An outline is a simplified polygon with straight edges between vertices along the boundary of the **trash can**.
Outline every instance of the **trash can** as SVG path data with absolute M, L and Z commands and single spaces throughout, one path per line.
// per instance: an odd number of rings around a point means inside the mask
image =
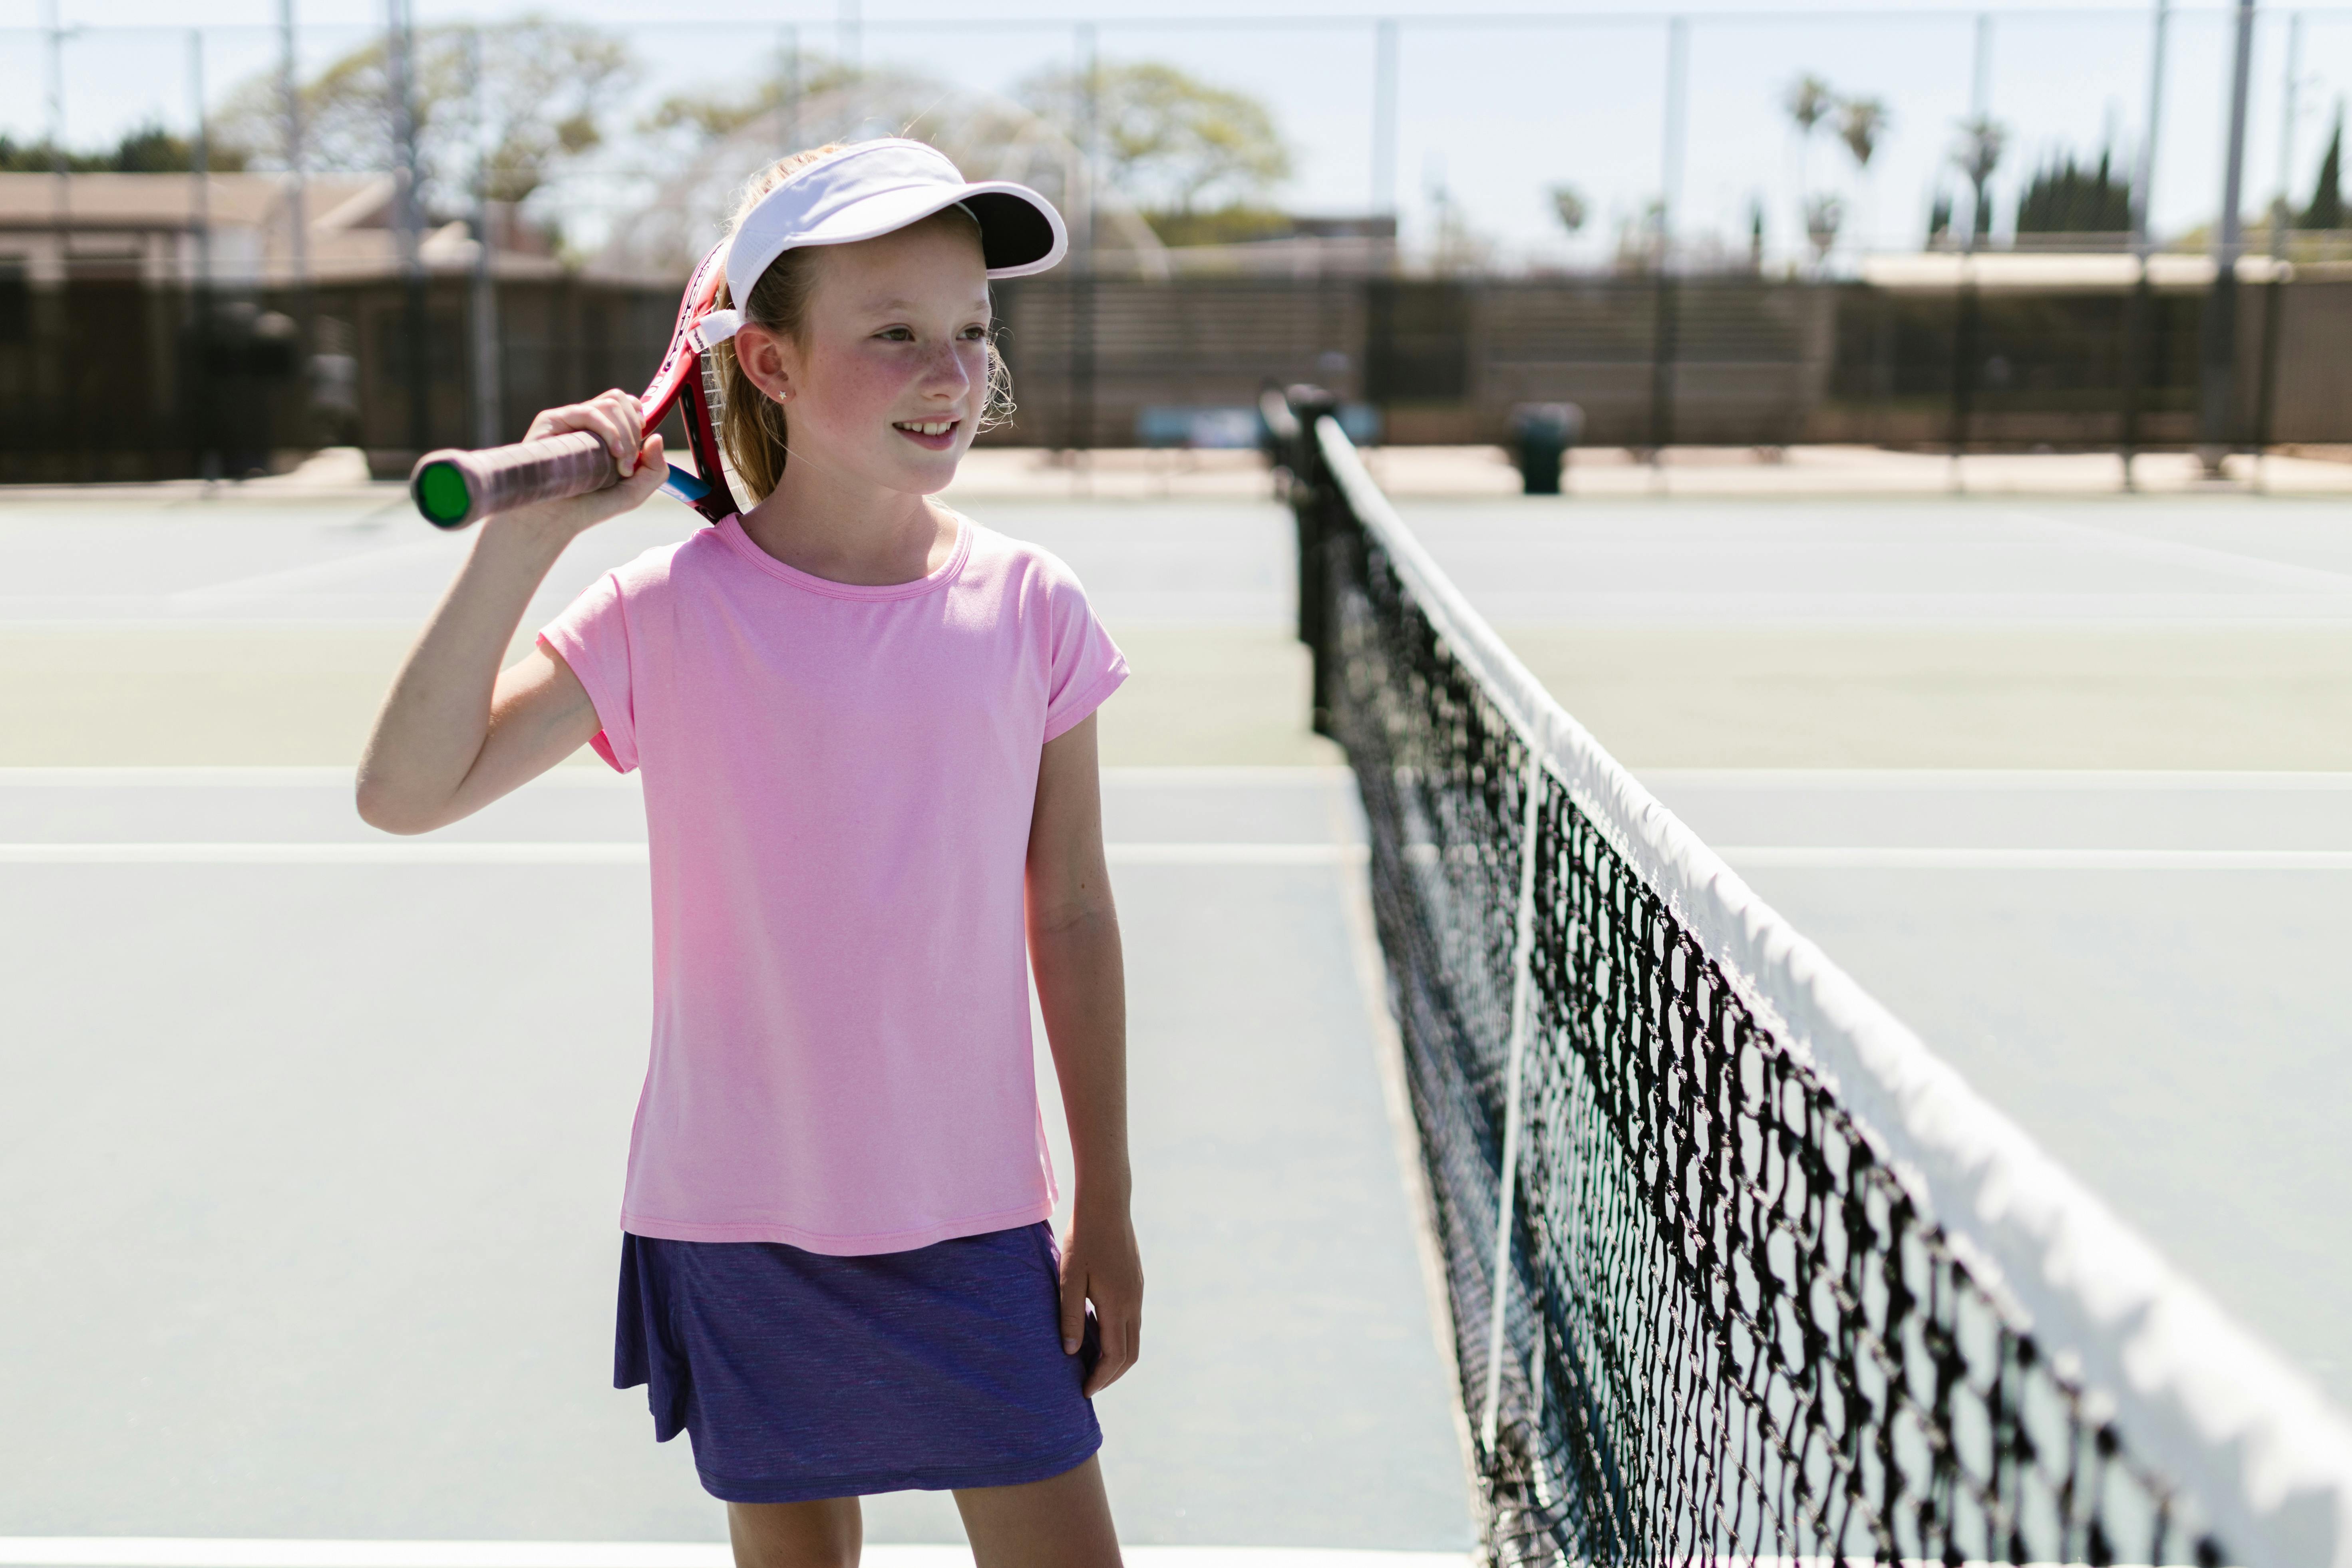
M 1521 477 L 1524 495 L 1556 495 L 1561 493 L 1561 476 L 1567 452 L 1580 437 L 1584 418 L 1580 405 L 1565 403 L 1522 404 L 1513 407 L 1511 422 L 1516 460 Z

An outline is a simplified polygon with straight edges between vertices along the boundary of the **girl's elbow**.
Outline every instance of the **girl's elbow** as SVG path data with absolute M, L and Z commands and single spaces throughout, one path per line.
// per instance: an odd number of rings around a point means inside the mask
M 1115 906 L 1106 892 L 1090 893 L 1038 907 L 1033 921 L 1035 935 L 1043 940 L 1078 943 L 1118 938 L 1118 919 Z
M 438 814 L 422 809 L 417 802 L 404 797 L 402 792 L 370 775 L 361 774 L 356 786 L 356 813 L 365 824 L 381 831 L 401 836 L 413 836 L 427 832 L 439 826 Z

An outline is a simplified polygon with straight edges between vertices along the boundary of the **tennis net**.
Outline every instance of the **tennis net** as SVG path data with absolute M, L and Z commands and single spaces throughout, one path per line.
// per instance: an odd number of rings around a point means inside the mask
M 1325 403 L 1298 388 L 1263 410 L 1300 530 L 1300 630 L 1314 657 L 1317 719 L 1353 765 L 1371 832 L 1370 884 L 1448 1304 L 1489 1561 L 1500 1563 L 1834 1559 L 2352 1566 L 2352 1436 L 2307 1384 L 2239 1329 L 1767 906 L 1549 697 L 1448 582 L 1375 486 Z

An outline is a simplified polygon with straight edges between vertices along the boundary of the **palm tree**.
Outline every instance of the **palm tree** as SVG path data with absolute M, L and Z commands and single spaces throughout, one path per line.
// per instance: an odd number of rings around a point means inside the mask
M 1838 104 L 1839 121 L 1836 134 L 1856 163 L 1864 210 L 1861 226 L 1865 243 L 1870 227 L 1868 169 L 1876 148 L 1890 124 L 1890 114 L 1883 100 L 1870 97 L 1855 97 L 1843 100 Z
M 2004 151 L 2008 129 L 1989 116 L 1978 115 L 1959 122 L 1960 137 L 1952 155 L 1954 162 L 1969 179 L 1973 195 L 1970 226 L 1965 247 L 1972 252 L 1989 231 L 1986 187 Z
M 1808 72 L 1798 77 L 1784 92 L 1783 107 L 1799 132 L 1799 191 L 1801 201 L 1807 183 L 1807 156 L 1812 136 L 1835 106 L 1835 97 L 1829 84 L 1820 76 Z
M 1584 195 L 1573 186 L 1561 184 L 1551 187 L 1549 191 L 1556 218 L 1571 237 L 1580 231 L 1588 219 L 1588 209 Z
M 1808 199 L 1805 205 L 1805 223 L 1807 235 L 1815 253 L 1815 265 L 1817 269 L 1825 264 L 1830 251 L 1834 246 L 1843 216 L 1843 204 L 1836 195 L 1824 194 Z
M 1839 121 L 1836 133 L 1862 171 L 1866 172 L 1879 141 L 1888 128 L 1890 117 L 1885 102 L 1875 98 L 1858 97 L 1843 100 L 1838 105 Z

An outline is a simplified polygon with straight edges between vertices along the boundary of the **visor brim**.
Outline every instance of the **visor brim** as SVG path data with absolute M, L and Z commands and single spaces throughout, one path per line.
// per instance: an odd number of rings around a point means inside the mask
M 992 279 L 1024 276 L 1048 270 L 1066 255 L 1067 233 L 1053 206 L 1025 186 L 1007 182 L 980 182 L 962 185 L 924 184 L 881 192 L 850 204 L 797 238 L 794 247 L 855 243 L 894 232 L 961 203 L 980 226 L 985 270 Z

